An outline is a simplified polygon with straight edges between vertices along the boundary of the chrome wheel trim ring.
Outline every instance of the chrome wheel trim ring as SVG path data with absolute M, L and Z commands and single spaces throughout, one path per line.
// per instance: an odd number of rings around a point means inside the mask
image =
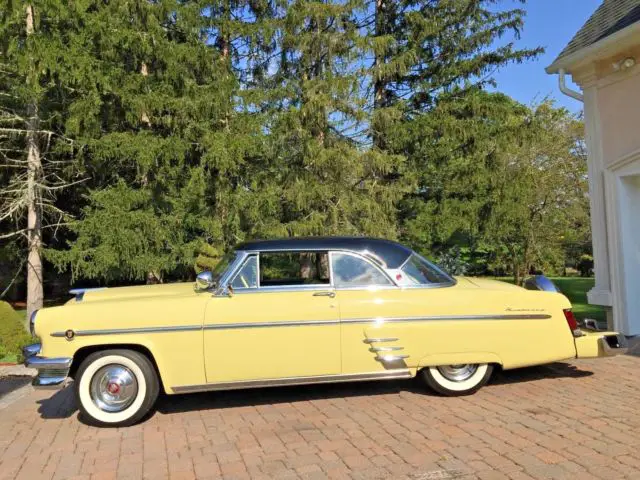
M 135 399 L 138 393 L 138 383 L 136 378 L 130 369 L 123 365 L 115 364 L 110 364 L 104 366 L 97 371 L 91 379 L 90 392 L 93 403 L 102 411 L 110 413 L 115 413 L 123 411 L 131 405 Z
M 458 365 L 437 366 L 437 369 L 443 377 L 450 381 L 455 382 L 461 382 L 465 381 L 469 379 L 477 372 L 478 368 L 478 364 L 456 364 Z

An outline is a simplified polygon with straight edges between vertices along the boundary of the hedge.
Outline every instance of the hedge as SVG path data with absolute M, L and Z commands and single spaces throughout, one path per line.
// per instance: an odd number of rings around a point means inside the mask
M 22 358 L 22 347 L 32 342 L 32 336 L 24 329 L 24 322 L 20 315 L 6 302 L 0 300 L 0 358 L 7 356 L 17 356 L 19 362 Z

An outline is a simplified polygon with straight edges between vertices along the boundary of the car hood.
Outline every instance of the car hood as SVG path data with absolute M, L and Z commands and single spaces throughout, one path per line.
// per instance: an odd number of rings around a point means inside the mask
M 523 289 L 521 287 L 502 281 L 485 278 L 473 277 L 456 277 L 458 288 L 477 288 L 495 290 L 503 290 L 510 291 Z
M 80 289 L 72 290 L 76 297 L 72 299 L 68 303 L 101 301 L 108 300 L 121 299 L 144 298 L 159 296 L 177 296 L 194 292 L 194 284 L 190 282 L 187 283 L 179 283 L 118 287 L 113 287 L 97 289 Z

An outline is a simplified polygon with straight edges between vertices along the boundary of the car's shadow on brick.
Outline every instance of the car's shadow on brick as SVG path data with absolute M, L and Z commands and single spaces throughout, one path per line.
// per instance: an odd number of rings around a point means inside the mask
M 42 418 L 49 419 L 63 419 L 71 416 L 78 411 L 75 401 L 73 383 L 60 390 L 53 391 L 51 396 L 36 402 L 39 404 L 38 412 Z
M 316 385 L 308 385 L 199 393 L 180 395 L 160 395 L 155 409 L 162 414 L 172 414 L 192 411 L 220 409 L 253 406 L 270 405 L 336 398 L 352 398 L 405 393 L 432 396 L 437 395 L 427 389 L 419 378 L 405 380 L 356 382 Z M 516 384 L 554 378 L 577 378 L 591 376 L 592 372 L 567 363 L 554 363 L 548 365 L 495 372 L 490 385 Z M 78 412 L 72 384 L 54 393 L 49 397 L 38 401 L 38 412 L 43 419 L 62 419 L 70 417 Z M 84 422 L 81 415 L 77 415 L 80 422 Z
M 560 378 L 578 378 L 592 376 L 593 372 L 581 368 L 575 365 L 560 362 L 531 367 L 525 367 L 506 371 L 496 370 L 490 383 L 493 385 L 500 385 L 529 382 L 547 379 Z
M 420 378 L 406 380 L 355 382 L 330 384 L 294 386 L 199 393 L 184 395 L 161 395 L 156 406 L 157 411 L 166 414 L 178 413 L 191 411 L 280 404 L 337 398 L 349 398 L 396 394 L 404 392 L 429 396 L 438 396 L 424 385 Z M 566 363 L 555 363 L 547 365 L 506 371 L 496 371 L 490 385 L 497 385 L 530 382 L 552 378 L 576 378 L 590 376 L 594 373 Z

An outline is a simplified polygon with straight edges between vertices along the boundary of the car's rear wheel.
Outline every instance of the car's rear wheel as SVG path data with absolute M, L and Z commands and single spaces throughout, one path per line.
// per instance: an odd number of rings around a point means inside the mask
M 448 396 L 455 396 L 472 394 L 488 382 L 493 370 L 493 366 L 489 364 L 460 364 L 458 365 L 447 365 L 428 367 L 422 370 L 422 374 L 425 381 L 429 387 L 438 393 Z
M 144 417 L 156 401 L 159 391 L 159 380 L 153 365 L 145 355 L 135 351 L 118 349 L 95 352 L 87 357 L 80 366 L 75 378 L 76 398 L 81 412 L 87 421 L 93 425 L 120 427 L 134 424 Z

